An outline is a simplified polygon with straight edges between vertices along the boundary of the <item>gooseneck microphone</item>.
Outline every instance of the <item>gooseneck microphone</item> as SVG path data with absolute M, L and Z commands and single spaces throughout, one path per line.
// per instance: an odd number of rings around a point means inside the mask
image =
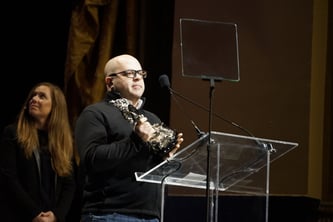
M 172 90 L 170 86 L 170 82 L 168 76 L 166 75 L 161 75 L 159 78 L 159 82 L 162 89 L 165 88 L 170 92 L 170 96 L 171 95 L 174 93 L 178 95 L 179 96 L 181 96 L 179 93 L 179 95 L 173 90 Z M 201 137 L 206 134 L 205 133 L 199 129 L 199 128 L 191 118 L 190 121 L 196 132 L 198 137 Z M 187 117 L 189 117 L 188 113 L 184 110 L 175 97 L 172 97 L 178 106 L 182 111 L 182 112 L 186 114 Z
M 209 112 L 209 109 L 184 96 L 171 88 L 169 78 L 167 75 L 164 74 L 159 77 L 159 81 L 161 88 L 165 88 L 169 91 L 171 95 L 176 94 L 174 95 L 178 96 L 188 102 L 204 110 L 205 111 Z M 215 113 L 212 113 L 214 116 L 236 127 L 244 132 L 251 137 L 255 137 L 250 131 L 243 127 Z M 203 133 L 201 132 L 191 119 L 192 124 L 197 132 Z

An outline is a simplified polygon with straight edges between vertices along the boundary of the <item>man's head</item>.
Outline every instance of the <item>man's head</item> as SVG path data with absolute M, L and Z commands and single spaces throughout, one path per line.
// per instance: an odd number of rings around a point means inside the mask
M 144 80 L 143 80 L 146 76 L 146 71 L 142 70 L 141 64 L 139 62 L 136 58 L 132 56 L 127 54 L 123 54 L 110 59 L 106 64 L 104 69 L 105 77 L 105 81 L 108 91 L 115 91 L 119 93 L 122 97 L 132 101 L 133 105 L 135 105 L 139 99 L 140 99 L 144 92 L 145 88 Z

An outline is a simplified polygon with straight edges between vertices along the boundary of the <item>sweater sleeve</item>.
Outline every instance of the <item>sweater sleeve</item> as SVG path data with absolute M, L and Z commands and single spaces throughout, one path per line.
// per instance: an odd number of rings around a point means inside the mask
M 86 166 L 86 170 L 93 172 L 102 172 L 113 168 L 119 163 L 118 159 L 125 161 L 131 158 L 139 152 L 149 152 L 149 150 L 145 143 L 133 132 L 133 126 L 126 120 L 122 117 L 121 113 L 116 110 L 109 110 L 97 109 L 96 107 L 92 106 L 82 112 L 77 120 L 75 130 L 75 140 L 79 153 L 82 164 Z

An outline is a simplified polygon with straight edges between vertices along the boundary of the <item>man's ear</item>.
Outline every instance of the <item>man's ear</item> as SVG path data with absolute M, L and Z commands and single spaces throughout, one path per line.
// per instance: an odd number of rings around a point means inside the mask
M 107 91 L 111 91 L 113 86 L 112 78 L 111 77 L 107 77 L 105 78 L 105 82 L 107 90 Z
M 112 78 L 110 77 L 106 77 L 105 80 L 105 84 L 109 87 L 113 86 L 112 85 Z

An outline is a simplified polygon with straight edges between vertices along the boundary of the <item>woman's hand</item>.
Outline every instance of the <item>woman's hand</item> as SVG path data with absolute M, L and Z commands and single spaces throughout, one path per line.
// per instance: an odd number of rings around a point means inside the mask
M 52 211 L 48 211 L 46 212 L 42 212 L 31 221 L 34 222 L 55 222 L 57 221 L 55 216 L 53 212 Z

